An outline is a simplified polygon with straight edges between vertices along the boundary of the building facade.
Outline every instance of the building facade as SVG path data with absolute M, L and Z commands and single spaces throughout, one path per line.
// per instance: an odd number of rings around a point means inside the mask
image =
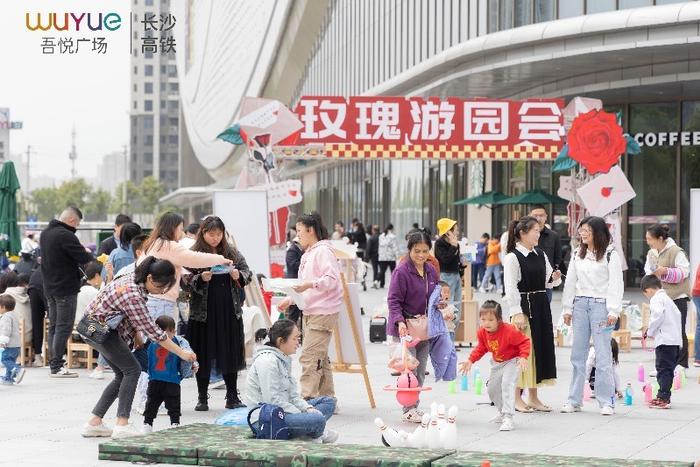
M 238 68 L 248 76 L 263 77 L 261 85 L 246 89 L 246 94 L 276 98 L 293 108 L 303 95 L 368 95 L 515 99 L 591 97 L 601 99 L 608 111 L 620 112 L 624 130 L 642 140 L 642 154 L 622 157 L 622 167 L 638 195 L 622 209 L 623 244 L 631 270 L 636 272 L 646 250 L 643 230 L 654 222 L 667 222 L 681 246 L 688 248 L 689 189 L 700 187 L 700 141 L 693 138 L 700 116 L 700 3 L 651 0 L 334 0 L 326 2 L 259 2 L 273 10 L 258 9 L 266 25 L 276 24 L 276 15 L 284 12 L 283 27 L 269 30 L 266 41 L 260 42 L 255 66 Z M 296 213 L 319 209 L 327 223 L 359 217 L 367 224 L 394 224 L 402 234 L 415 222 L 432 228 L 439 217 L 456 217 L 471 240 L 483 233 L 501 234 L 509 220 L 527 212 L 528 206 L 496 207 L 454 206 L 454 201 L 493 189 L 512 196 L 536 187 L 556 193 L 559 175 L 551 173 L 551 162 L 446 161 L 437 159 L 424 161 L 284 162 L 283 177 L 303 179 L 304 202 L 295 209 Z M 221 184 L 234 185 L 245 157 L 229 149 L 228 157 L 215 159 L 193 145 L 197 156 Z M 549 206 L 552 226 L 566 236 L 568 228 L 565 207 Z M 267 43 L 279 44 L 275 53 L 263 55 Z M 287 70 L 286 81 L 279 81 L 280 70 Z M 639 274 L 627 274 L 631 284 Z M 293 57 L 296 68 L 287 67 Z
M 133 33 L 133 47 L 131 59 L 131 86 L 129 167 L 130 179 L 139 184 L 145 177 L 152 176 L 162 182 L 168 192 L 177 189 L 179 185 L 179 117 L 180 113 L 179 98 L 179 85 L 174 54 L 143 52 L 141 46 L 143 37 L 154 37 L 154 31 L 145 31 L 140 22 L 145 14 L 166 15 L 170 12 L 170 0 L 132 0 Z

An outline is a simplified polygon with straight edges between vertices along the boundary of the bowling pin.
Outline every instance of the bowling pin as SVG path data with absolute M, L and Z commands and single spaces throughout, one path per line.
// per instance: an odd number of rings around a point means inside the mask
M 409 440 L 410 434 L 404 430 L 400 430 L 398 433 L 400 439 L 403 447 L 414 447 L 409 443 L 413 440 Z
M 439 404 L 437 409 L 438 427 L 442 431 L 445 427 L 447 422 L 446 419 L 445 407 L 443 404 Z
M 637 371 L 638 381 L 643 383 L 644 381 L 645 383 L 645 371 L 643 363 L 639 363 L 638 369 Z
M 643 389 L 645 400 L 646 404 L 647 403 L 651 402 L 652 398 L 652 388 L 651 383 L 647 382 L 644 386 Z
M 376 426 L 380 429 L 381 434 L 387 444 L 392 447 L 401 447 L 403 444 L 401 438 L 397 432 L 393 429 L 388 427 L 381 418 L 376 418 L 374 422 Z
M 427 433 L 426 440 L 427 438 L 427 447 L 430 449 L 438 449 L 442 447 L 440 436 L 440 431 L 438 425 L 438 421 L 436 416 L 431 416 L 430 423 Z
M 451 406 L 448 411 L 447 423 L 442 432 L 442 444 L 445 449 L 456 449 L 457 445 L 457 435 L 456 418 L 458 411 L 458 406 Z
M 424 414 L 421 423 L 419 427 L 414 431 L 412 439 L 413 439 L 414 447 L 419 448 L 424 448 L 427 446 L 426 441 L 426 433 L 429 426 L 430 420 L 430 414 Z

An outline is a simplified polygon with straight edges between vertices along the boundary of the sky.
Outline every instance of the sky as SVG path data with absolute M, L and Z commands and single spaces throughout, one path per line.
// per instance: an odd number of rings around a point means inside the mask
M 61 179 L 69 179 L 71 166 L 68 156 L 71 150 L 71 130 L 75 126 L 78 158 L 76 164 L 78 176 L 94 178 L 103 155 L 122 150 L 129 139 L 130 75 L 129 10 L 131 0 L 2 0 L 0 4 L 0 108 L 9 106 L 11 121 L 23 121 L 23 129 L 10 131 L 10 154 L 25 153 L 29 144 L 32 148 L 30 172 L 32 176 L 48 175 Z M 34 13 L 31 21 L 35 21 L 37 11 L 43 15 L 50 12 L 79 14 L 89 12 L 95 14 L 92 25 L 96 25 L 96 14 L 118 13 L 122 20 L 120 28 L 115 31 L 89 31 L 82 22 L 78 32 L 72 24 L 70 31 L 29 31 L 24 24 L 26 12 Z M 72 37 L 74 41 L 80 38 L 106 37 L 107 54 L 96 54 L 87 46 L 76 54 L 43 54 L 41 44 L 44 37 Z

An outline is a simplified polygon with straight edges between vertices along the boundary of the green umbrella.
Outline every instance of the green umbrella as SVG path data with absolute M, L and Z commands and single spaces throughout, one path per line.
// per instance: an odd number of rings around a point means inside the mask
M 455 205 L 475 204 L 478 205 L 490 205 L 497 204 L 501 201 L 508 198 L 508 196 L 500 192 L 496 191 L 489 191 L 477 196 L 460 200 L 453 203 Z
M 501 201 L 497 204 L 567 204 L 568 201 L 558 196 L 539 190 L 532 190 Z
M 20 187 L 13 162 L 9 161 L 4 163 L 0 172 L 0 250 L 7 251 L 11 255 L 16 255 L 20 251 L 21 245 L 20 233 L 17 223 L 17 209 L 16 192 Z

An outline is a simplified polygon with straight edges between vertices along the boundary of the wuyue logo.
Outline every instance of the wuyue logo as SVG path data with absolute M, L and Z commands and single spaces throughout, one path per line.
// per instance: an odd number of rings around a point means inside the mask
M 100 31 L 104 30 L 115 31 L 121 27 L 122 20 L 119 14 L 112 12 L 104 14 L 102 13 L 44 13 L 32 13 L 26 12 L 25 19 L 26 28 L 31 31 L 48 31 L 52 29 L 59 31 L 81 31 L 81 26 L 83 31 Z

